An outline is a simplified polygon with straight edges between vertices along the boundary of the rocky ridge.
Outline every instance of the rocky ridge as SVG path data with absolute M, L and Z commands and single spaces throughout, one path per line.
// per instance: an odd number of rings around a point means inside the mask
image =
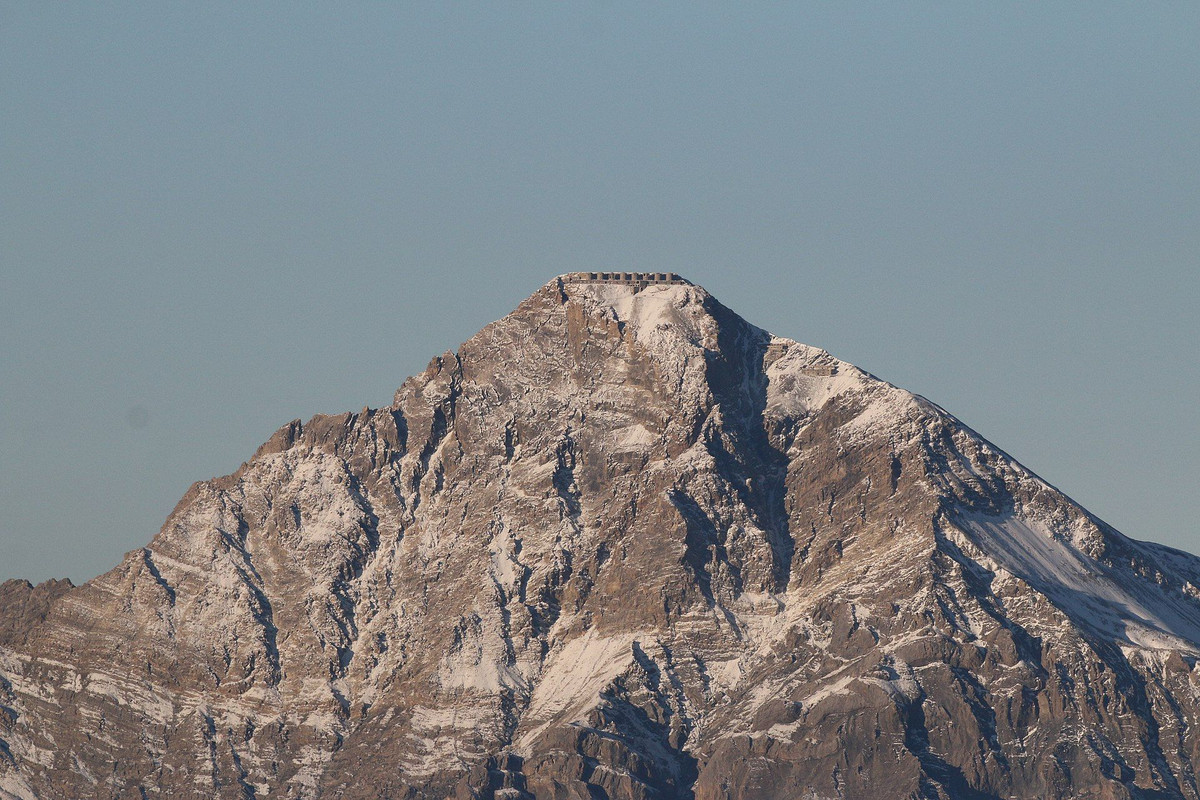
M 231 476 L 193 485 L 149 544 L 88 584 L 0 585 L 0 798 L 350 798 L 1200 798 L 1194 769 L 1200 750 L 1200 559 L 1117 533 L 943 410 L 814 348 L 754 328 L 696 286 L 595 284 L 558 278 L 399 388 L 392 406 L 286 424 Z

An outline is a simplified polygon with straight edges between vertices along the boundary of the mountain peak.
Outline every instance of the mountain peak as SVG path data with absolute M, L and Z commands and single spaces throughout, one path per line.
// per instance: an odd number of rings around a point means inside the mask
M 4 584 L 14 608 L 0 607 L 0 797 L 191 795 L 222 797 L 698 798 L 997 797 L 1198 797 L 1191 756 L 1200 750 L 1200 559 L 1122 537 L 935 405 L 824 352 L 759 329 L 673 273 L 562 274 L 399 387 L 392 406 L 286 424 L 233 475 L 192 486 L 151 542 L 84 587 Z

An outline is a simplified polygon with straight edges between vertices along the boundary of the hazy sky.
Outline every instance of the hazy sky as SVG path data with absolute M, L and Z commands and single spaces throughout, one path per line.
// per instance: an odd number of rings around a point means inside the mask
M 0 577 L 90 579 L 151 538 L 191 481 L 231 472 L 287 419 L 387 404 L 397 384 L 562 271 L 597 268 L 680 271 L 761 327 L 815 345 L 934 400 L 1126 534 L 1200 551 L 1200 356 L 1200 4 L 1184 3 L 421 4 L 7 3 L 0 9 Z

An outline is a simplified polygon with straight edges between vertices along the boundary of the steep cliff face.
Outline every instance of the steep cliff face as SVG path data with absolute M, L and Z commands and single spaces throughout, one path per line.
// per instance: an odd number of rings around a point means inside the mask
M 937 407 L 813 348 L 760 331 L 695 286 L 587 284 L 556 280 L 399 388 L 392 406 L 286 424 L 232 476 L 192 486 L 150 544 L 84 586 L 9 583 L 0 588 L 0 798 L 132 797 L 315 798 L 845 798 L 921 797 L 1200 798 L 1193 766 L 1200 758 L 1200 559 L 1121 536 Z

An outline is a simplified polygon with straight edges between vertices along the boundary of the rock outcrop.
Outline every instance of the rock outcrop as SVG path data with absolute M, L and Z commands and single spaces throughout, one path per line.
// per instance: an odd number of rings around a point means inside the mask
M 399 388 L 392 406 L 286 424 L 231 476 L 193 485 L 149 544 L 87 584 L 0 585 L 0 798 L 692 798 L 1200 798 L 1194 767 L 1200 757 L 1200 559 L 1120 535 L 938 407 L 814 348 L 760 331 L 696 286 L 596 284 L 555 280 Z

